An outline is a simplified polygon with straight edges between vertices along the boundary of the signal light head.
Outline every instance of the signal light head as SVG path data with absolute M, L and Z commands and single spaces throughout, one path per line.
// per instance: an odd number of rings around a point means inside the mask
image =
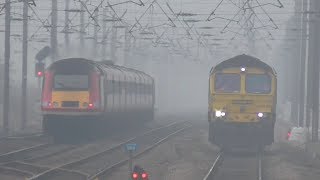
M 45 64 L 42 62 L 36 62 L 35 67 L 35 76 L 38 77 L 42 77 L 44 75 L 45 69 Z
M 133 173 L 132 176 L 133 179 L 138 179 L 139 175 L 137 173 Z
M 39 71 L 37 73 L 38 77 L 42 77 L 43 76 L 43 72 Z
M 144 172 L 144 174 L 143 172 L 141 176 L 144 180 L 145 179 L 148 177 L 148 174 Z

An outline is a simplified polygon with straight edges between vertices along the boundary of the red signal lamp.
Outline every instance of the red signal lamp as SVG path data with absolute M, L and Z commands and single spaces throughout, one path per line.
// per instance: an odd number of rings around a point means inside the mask
M 288 132 L 287 134 L 287 138 L 286 136 L 287 139 L 288 141 L 291 136 L 291 132 Z
M 148 180 L 148 174 L 144 172 L 144 173 L 141 174 L 142 179 L 144 180 Z
M 37 74 L 38 77 L 42 77 L 43 76 L 43 72 L 42 71 L 38 71 Z
M 45 69 L 45 64 L 41 62 L 37 62 L 35 65 L 35 76 L 38 77 L 42 77 L 44 75 Z
M 139 178 L 139 177 L 138 173 L 133 173 L 132 176 L 133 179 L 136 180 Z

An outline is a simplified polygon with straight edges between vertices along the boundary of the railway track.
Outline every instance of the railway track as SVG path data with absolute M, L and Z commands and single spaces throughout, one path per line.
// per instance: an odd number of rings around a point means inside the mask
M 137 153 L 133 155 L 134 158 L 142 155 L 154 148 L 171 137 L 189 127 L 189 126 L 184 123 L 174 123 L 167 126 L 154 129 L 123 142 L 116 145 L 112 147 L 91 155 L 78 160 L 61 165 L 50 169 L 29 179 L 33 180 L 40 179 L 67 179 L 66 176 L 70 179 L 76 179 L 76 177 L 72 177 L 72 174 L 79 175 L 79 174 L 83 175 L 80 179 L 95 179 L 104 176 L 124 164 L 128 161 L 126 152 L 123 150 L 123 146 L 128 143 L 137 143 L 140 147 Z
M 128 160 L 127 155 L 123 150 L 123 146 L 128 143 L 137 143 L 139 148 L 134 157 L 137 157 L 142 155 L 178 133 L 189 127 L 189 125 L 185 122 L 178 123 L 172 123 L 168 125 L 156 128 L 122 142 L 111 147 L 105 148 L 97 152 L 97 148 L 95 151 L 91 151 L 90 155 L 82 156 L 79 154 L 77 159 L 71 161 L 65 160 L 64 163 L 60 163 L 55 166 L 50 163 L 48 156 L 59 157 L 63 157 L 65 151 L 71 151 L 74 149 L 81 149 L 81 147 L 75 147 L 69 146 L 57 148 L 54 152 L 48 143 L 40 146 L 24 150 L 13 152 L 0 156 L 0 161 L 4 162 L 0 166 L 0 174 L 7 174 L 11 175 L 9 179 L 13 177 L 21 177 L 21 179 L 29 178 L 32 179 L 88 179 L 100 177 L 107 174 L 112 170 L 125 164 Z M 39 153 L 47 151 L 44 149 L 48 149 L 48 153 Z M 65 159 L 60 158 L 60 161 Z
M 51 140 L 49 137 L 45 136 L 42 134 L 29 134 L 25 136 L 10 136 L 2 138 L 0 138 L 0 160 L 3 155 L 13 153 L 11 152 L 26 151 L 27 149 L 31 149 L 30 150 L 38 146 L 51 142 Z
M 235 179 L 242 180 L 240 179 L 247 180 L 263 180 L 263 168 L 262 164 L 263 156 L 263 152 L 257 152 L 253 154 L 252 153 L 248 154 L 227 154 L 222 151 L 220 152 L 219 152 L 217 157 L 212 166 L 209 170 L 205 177 L 204 176 L 203 180 L 213 180 L 217 179 L 222 180 Z
M 20 134 L 9 136 L 4 137 L 0 138 L 0 142 L 1 140 L 10 139 L 20 139 L 35 138 L 45 136 L 42 132 L 34 132 L 36 133 L 21 134 Z

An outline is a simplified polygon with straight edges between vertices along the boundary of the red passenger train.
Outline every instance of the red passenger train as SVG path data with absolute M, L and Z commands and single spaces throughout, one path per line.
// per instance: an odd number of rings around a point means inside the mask
M 43 83 L 42 98 L 43 130 L 50 134 L 55 134 L 67 126 L 74 128 L 80 125 L 85 127 L 95 125 L 98 127 L 111 120 L 125 120 L 148 119 L 152 120 L 154 115 L 155 93 L 154 82 L 153 78 L 145 73 L 140 71 L 104 62 L 98 62 L 81 58 L 70 58 L 57 61 L 50 65 L 46 70 Z

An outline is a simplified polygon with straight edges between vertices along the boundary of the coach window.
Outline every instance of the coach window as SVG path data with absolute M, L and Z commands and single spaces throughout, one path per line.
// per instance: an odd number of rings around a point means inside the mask
M 127 91 L 129 92 L 127 93 L 131 95 L 132 93 L 132 82 L 128 81 L 130 82 L 127 82 L 128 86 Z
M 122 94 L 123 86 L 123 81 L 119 80 L 119 93 Z
M 111 80 L 107 80 L 106 83 L 106 90 L 107 94 L 112 94 L 112 81 Z
M 112 81 L 113 89 L 113 93 L 116 94 L 117 93 L 118 85 L 117 81 L 113 79 Z

